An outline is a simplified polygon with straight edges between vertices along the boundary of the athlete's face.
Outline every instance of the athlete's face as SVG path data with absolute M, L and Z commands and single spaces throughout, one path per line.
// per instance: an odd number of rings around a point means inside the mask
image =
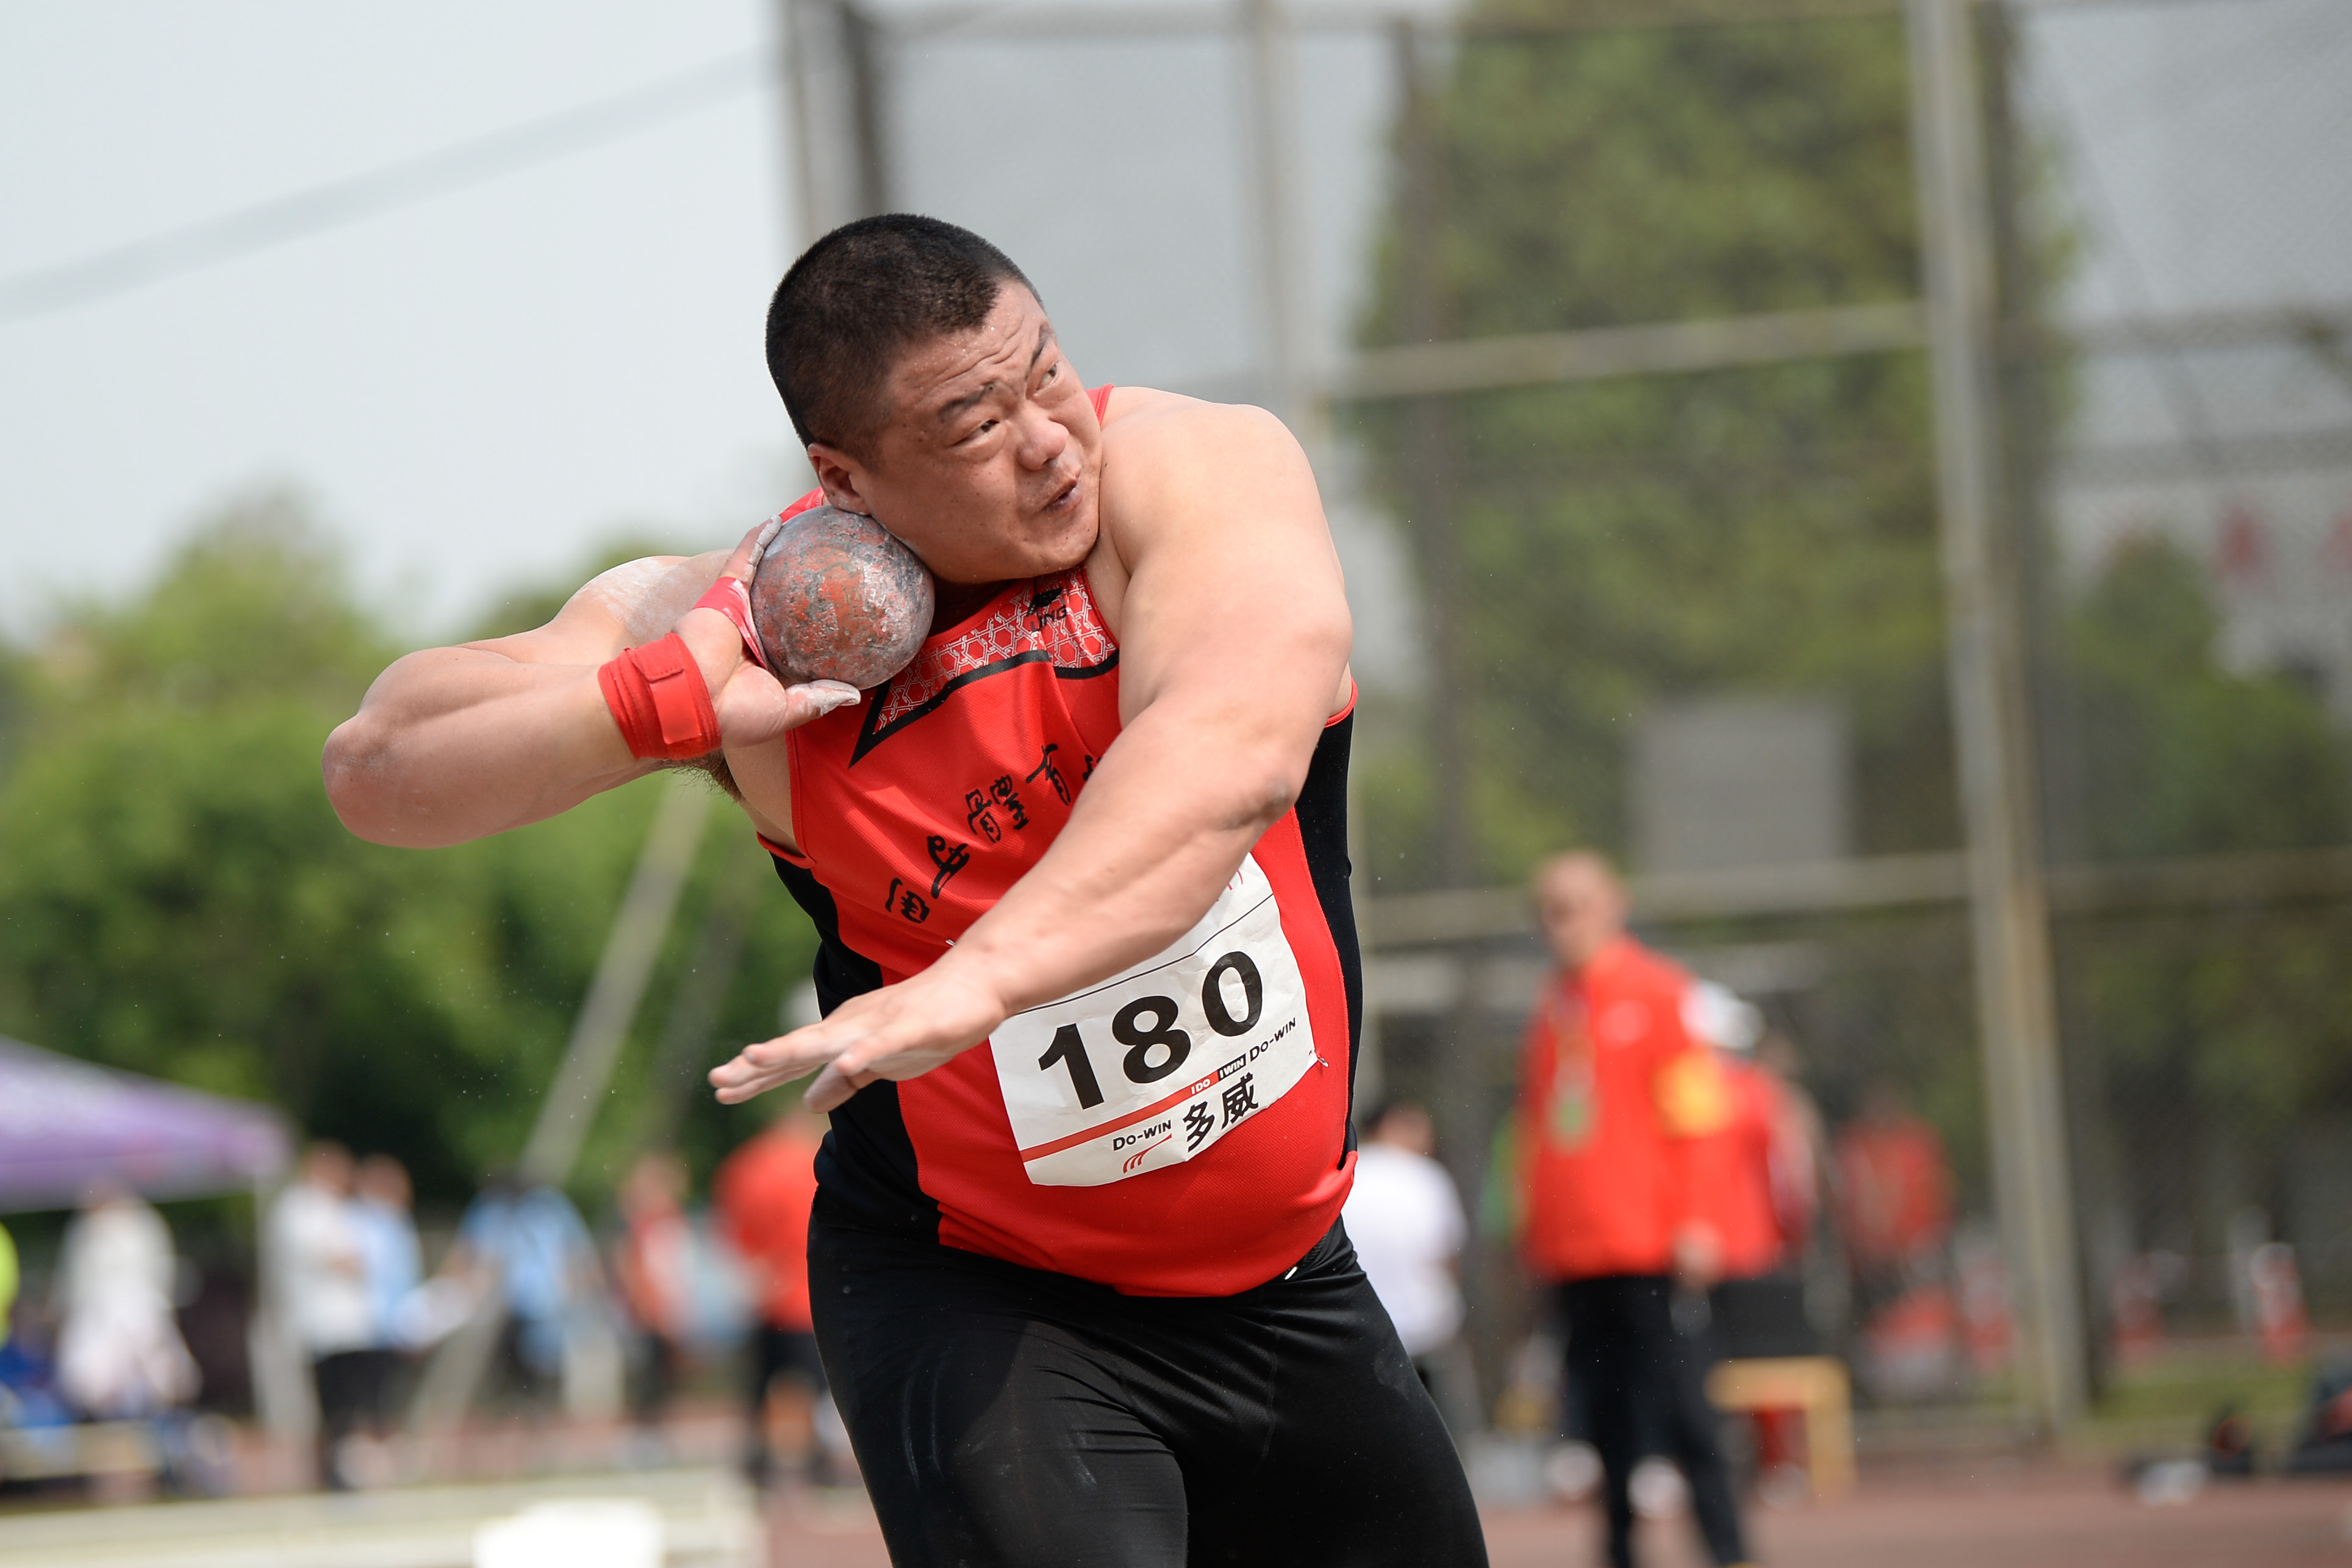
M 1101 430 L 1085 390 L 1062 355 L 1043 308 L 1025 287 L 1008 282 L 987 319 L 972 331 L 943 337 L 905 353 L 891 374 L 889 418 L 862 458 L 820 443 L 808 452 L 834 504 L 872 516 L 918 553 L 943 586 L 989 584 L 1075 567 L 1085 559 L 1097 534 Z
M 1570 971 L 1581 970 L 1623 930 L 1623 898 L 1614 877 L 1600 861 L 1585 855 L 1571 855 L 1555 862 L 1544 872 L 1538 884 L 1538 909 L 1547 941 L 1555 959 Z

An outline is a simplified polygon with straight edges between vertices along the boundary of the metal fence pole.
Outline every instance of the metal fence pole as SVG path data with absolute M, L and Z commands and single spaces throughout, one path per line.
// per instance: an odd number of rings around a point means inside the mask
M 1420 570 L 1433 691 L 1427 707 L 1428 741 L 1444 800 L 1429 830 L 1432 880 L 1437 887 L 1469 887 L 1479 880 L 1476 798 L 1473 777 L 1473 716 L 1475 678 L 1470 664 L 1454 511 L 1455 439 L 1453 404 L 1443 392 L 1431 391 L 1411 398 L 1403 414 L 1410 463 L 1407 529 Z M 1444 169 L 1424 42 L 1418 24 L 1403 21 L 1391 31 L 1399 109 L 1402 227 L 1400 325 L 1402 351 L 1425 350 L 1453 339 L 1438 252 L 1444 222 Z M 1468 1017 L 1466 997 L 1456 1033 Z
M 1268 406 L 1312 453 L 1321 444 L 1303 319 L 1300 270 L 1305 257 L 1300 221 L 1303 187 L 1299 168 L 1296 67 L 1291 22 L 1282 0 L 1246 0 L 1243 12 L 1252 114 L 1253 224 L 1260 248 L 1258 267 Z
M 707 783 L 681 773 L 667 779 L 658 809 L 562 1059 L 519 1163 L 519 1177 L 528 1185 L 561 1185 L 567 1181 L 604 1098 L 702 841 L 714 797 Z
M 2029 1416 L 2046 1431 L 2063 1428 L 2084 1406 L 2084 1345 L 2055 1026 L 2046 906 L 2037 845 L 2032 712 L 2024 666 L 2024 627 L 1997 513 L 2002 498 L 1994 371 L 1995 273 L 1970 0 L 1908 0 L 1912 119 L 1928 311 L 1950 689 L 1966 845 L 1971 932 L 1998 1213 L 2014 1280 L 2023 1396 Z
M 889 188 L 880 53 L 884 39 L 876 21 L 851 0 L 780 0 L 792 123 L 794 135 L 802 248 L 843 223 L 887 210 Z

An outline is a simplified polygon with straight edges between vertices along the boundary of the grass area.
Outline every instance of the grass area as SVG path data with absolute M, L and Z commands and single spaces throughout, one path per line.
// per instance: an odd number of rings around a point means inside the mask
M 2279 1367 L 2263 1361 L 2248 1343 L 2233 1341 L 2175 1344 L 2147 1364 L 2116 1372 L 2093 1411 L 2070 1436 L 2069 1446 L 2108 1452 L 2137 1448 L 2188 1448 L 2200 1444 L 2211 1419 L 2223 1406 L 2234 1405 L 2253 1427 L 2263 1453 L 2275 1456 L 2288 1442 L 2306 1399 L 2313 1376 L 2312 1365 Z

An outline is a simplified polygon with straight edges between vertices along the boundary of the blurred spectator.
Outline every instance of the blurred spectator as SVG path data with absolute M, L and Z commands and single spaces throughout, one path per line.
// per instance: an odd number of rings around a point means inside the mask
M 1763 1356 L 1812 1354 L 1812 1350 L 1787 1343 L 1791 1327 L 1802 1323 L 1802 1284 L 1793 1269 L 1805 1246 L 1814 1215 L 1817 1179 L 1812 1133 L 1806 1107 L 1779 1072 L 1753 1055 L 1766 1033 L 1758 1009 L 1720 987 L 1702 982 L 1685 998 L 1683 1021 L 1692 1037 L 1716 1049 L 1724 1092 L 1724 1123 L 1716 1132 L 1696 1141 L 1692 1155 L 1693 1212 L 1712 1229 L 1721 1251 L 1714 1314 L 1726 1355 Z
M 406 1346 L 403 1324 L 410 1297 L 422 1282 L 421 1248 L 412 1212 L 413 1190 L 405 1167 L 391 1155 L 375 1154 L 361 1161 L 357 1168 L 352 1218 L 371 1304 L 375 1346 L 394 1354 Z
M 1526 1194 L 1525 1251 L 1532 1273 L 1553 1285 L 1567 1330 L 1565 1420 L 1581 1406 L 1602 1465 L 1611 1563 L 1631 1564 L 1634 1467 L 1645 1452 L 1670 1454 L 1688 1481 L 1696 1521 L 1716 1563 L 1745 1561 L 1739 1521 L 1717 1434 L 1718 1418 L 1704 1392 L 1704 1349 L 1675 1323 L 1674 1288 L 1706 1289 L 1719 1275 L 1722 1242 L 1692 1205 L 1692 1168 L 1696 1142 L 1724 1125 L 1726 1092 L 1712 1054 L 1691 1041 L 1681 1019 L 1687 976 L 1625 935 L 1623 894 L 1611 868 L 1596 854 L 1560 855 L 1541 867 L 1536 886 L 1545 936 L 1559 968 L 1530 1016 L 1523 1059 L 1519 1155 Z
M 789 1375 L 804 1385 L 809 1412 L 808 1451 L 812 1469 L 824 1469 L 827 1447 L 840 1447 L 840 1437 L 826 1438 L 839 1418 L 830 1414 L 826 1378 L 812 1328 L 806 1260 L 808 1228 L 816 1186 L 814 1166 L 819 1146 L 820 1124 L 814 1115 L 791 1101 L 768 1129 L 736 1150 L 720 1167 L 714 1183 L 714 1197 L 723 1232 L 740 1254 L 751 1278 L 759 1318 L 751 1348 L 747 1396 L 749 1430 L 744 1466 L 754 1484 L 766 1484 L 772 1469 L 769 1437 L 771 1406 L 779 1377 Z
M 115 1187 L 95 1193 L 67 1229 L 58 1276 L 59 1386 L 69 1402 L 83 1414 L 98 1419 L 142 1418 L 163 1413 L 191 1399 L 198 1388 L 198 1372 L 176 1328 L 173 1294 L 177 1265 L 169 1231 L 158 1212 L 126 1189 Z
M 599 1281 L 594 1245 L 570 1199 L 550 1186 L 525 1186 L 510 1174 L 494 1175 L 462 1218 L 451 1264 L 452 1272 L 474 1274 L 500 1292 L 506 1314 L 499 1353 L 500 1371 L 507 1388 L 536 1414 L 551 1409 L 562 1396 L 567 1352 L 575 1331 L 596 1309 Z
M 2015 1326 L 2007 1268 L 1997 1232 L 1990 1226 L 1965 1227 L 1956 1232 L 1952 1247 L 1952 1270 L 1958 1328 L 1969 1364 L 1979 1376 L 1993 1377 L 2007 1369 L 2013 1351 Z
M 1782 1119 L 1774 1084 L 1753 1068 L 1747 1056 L 1762 1032 L 1758 1010 L 1718 984 L 1699 981 L 1686 991 L 1681 1009 L 1685 1030 L 1695 1042 L 1714 1049 L 1723 1093 L 1723 1120 L 1715 1131 L 1694 1141 L 1690 1156 L 1690 1212 L 1711 1233 L 1717 1250 L 1717 1273 L 1724 1282 L 1770 1274 L 1785 1254 L 1785 1235 L 1776 1199 L 1775 1166 Z
M 1952 1180 L 1947 1154 L 1934 1128 L 1909 1111 L 1901 1087 L 1882 1080 L 1866 1092 L 1861 1113 L 1842 1130 L 1835 1144 L 1840 1228 L 1859 1288 L 1879 1297 L 1900 1292 L 1915 1276 L 1940 1277 L 1952 1222 Z
M 638 1157 L 618 1192 L 625 1230 L 614 1250 L 614 1273 L 632 1329 L 630 1408 L 632 1418 L 641 1428 L 655 1428 L 675 1387 L 682 1363 L 691 1309 L 692 1232 L 681 1206 L 688 1173 L 676 1155 L 652 1151 Z
M 1458 1262 L 1467 1228 L 1458 1192 L 1444 1167 L 1433 1158 L 1434 1127 L 1426 1111 L 1412 1103 L 1395 1103 L 1377 1110 L 1367 1123 L 1353 1186 L 1343 1210 L 1346 1228 L 1361 1267 L 1393 1322 L 1401 1342 L 1457 1436 L 1476 1427 L 1476 1396 L 1461 1333 L 1465 1306 L 1458 1282 Z
M 1733 1360 L 1817 1355 L 1822 1349 L 1806 1312 L 1804 1279 L 1797 1267 L 1811 1221 L 1815 1170 L 1809 1127 L 1779 1074 L 1751 1057 L 1766 1033 L 1759 1011 L 1719 985 L 1701 981 L 1685 995 L 1682 1017 L 1689 1034 L 1715 1049 L 1726 1089 L 1727 1118 L 1720 1130 L 1697 1141 L 1694 1153 L 1694 1208 L 1721 1240 L 1721 1278 L 1709 1293 L 1706 1314 L 1712 1352 Z M 1769 1500 L 1790 1500 L 1806 1493 L 1807 1482 L 1796 1462 L 1796 1411 L 1769 1409 L 1752 1411 L 1759 1490 Z
M 1900 1086 L 1883 1080 L 1866 1091 L 1861 1113 L 1840 1131 L 1834 1146 L 1838 1223 L 1853 1278 L 1856 1319 L 1864 1336 L 1863 1371 L 1873 1390 L 1886 1399 L 1920 1397 L 1948 1392 L 1958 1371 L 1961 1344 L 1960 1304 L 1953 1293 L 1949 1253 L 1953 1219 L 1953 1183 L 1944 1145 L 1931 1125 L 1910 1112 Z
M 1793 1263 L 1808 1253 L 1821 1213 L 1825 1174 L 1831 1162 L 1829 1139 L 1819 1107 L 1801 1082 L 1798 1049 L 1785 1033 L 1768 1027 L 1754 1051 L 1754 1066 L 1769 1080 L 1780 1111 L 1773 1165 L 1774 1207 L 1781 1226 L 1788 1259 Z
M 362 1354 L 355 1425 L 378 1445 L 392 1433 L 395 1424 L 394 1401 L 410 1345 L 403 1331 L 404 1314 L 421 1282 L 421 1250 L 411 1211 L 412 1188 L 406 1169 L 393 1156 L 376 1153 L 359 1162 L 349 1217 L 371 1309 L 371 1341 Z M 379 1447 L 371 1448 L 360 1462 L 372 1479 L 387 1479 L 387 1458 Z
M 2256 1297 L 2259 1341 L 2264 1359 L 2276 1365 L 2295 1365 L 2305 1359 L 2309 1347 L 2309 1326 L 2295 1254 L 2288 1244 L 2273 1241 L 2257 1249 L 2252 1260 L 2252 1280 Z
M 351 1483 L 340 1461 L 342 1443 L 356 1430 L 371 1398 L 372 1353 L 377 1328 L 352 1198 L 353 1166 L 350 1153 L 337 1142 L 319 1141 L 306 1151 L 296 1180 L 280 1195 L 271 1211 L 266 1241 L 275 1253 L 271 1275 L 278 1283 L 288 1326 L 310 1367 L 320 1411 L 319 1474 L 323 1484 L 341 1490 Z
M 2164 1342 L 2161 1289 L 2154 1263 L 2147 1253 L 2127 1257 L 2115 1270 L 2109 1282 L 2109 1318 L 2111 1328 L 2111 1353 L 2118 1367 L 2141 1367 L 2155 1359 Z

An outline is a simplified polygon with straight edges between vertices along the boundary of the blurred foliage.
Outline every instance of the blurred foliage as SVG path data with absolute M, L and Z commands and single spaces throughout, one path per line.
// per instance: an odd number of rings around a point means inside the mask
M 2352 911 L 2339 902 L 2104 916 L 2061 923 L 2058 953 L 2079 1061 L 2096 1064 L 2116 1150 L 2119 1194 L 2144 1239 L 2214 1250 L 2229 1204 L 2253 1201 L 2294 1225 L 2295 1134 L 2352 1109 Z M 2086 838 L 2095 858 L 2111 861 L 2316 849 L 2352 838 L 2352 760 L 2315 696 L 2291 678 L 2228 672 L 2213 657 L 2221 623 L 2200 566 L 2171 545 L 2141 539 L 2117 551 L 2069 617 L 2067 652 Z M 2352 1287 L 2352 1269 L 2342 1257 L 2305 1260 L 2306 1270 L 2335 1274 L 2334 1293 Z M 2236 1193 L 2207 1197 L 2210 1183 L 2235 1172 Z
M 1571 842 L 1629 848 L 1628 745 L 1651 704 L 1724 695 L 1827 694 L 1849 721 L 1856 853 L 1943 850 L 1958 843 L 1926 363 L 1904 352 L 1364 404 L 1347 415 L 1371 483 L 1432 595 L 1452 570 L 1456 665 L 1445 664 L 1444 603 L 1431 608 L 1430 689 L 1411 710 L 1367 703 L 1358 765 L 1368 892 L 1517 880 L 1540 854 Z M 1604 328 L 1907 298 L 1919 292 L 1901 18 L 1885 15 L 1759 25 L 1486 33 L 1434 46 L 1397 131 L 1392 195 L 1357 336 L 1365 347 Z M 2072 916 L 2057 923 L 2058 978 L 2086 1189 L 2119 1202 L 2139 1239 L 2217 1249 L 2228 1206 L 2255 1201 L 2292 1219 L 2291 1154 L 2352 1112 L 2352 910 L 2321 902 Z M 2342 736 L 2294 681 L 2232 672 L 2218 663 L 2219 612 L 2199 562 L 2143 543 L 2047 598 L 2034 648 L 2063 855 L 2103 862 L 2278 852 L 2347 842 L 2352 790 Z M 1946 1136 L 1974 1208 L 1990 1200 L 1966 921 L 1940 911 L 1717 922 L 1673 931 L 1678 945 L 1819 944 L 1822 977 L 1775 1000 L 1833 1118 L 1879 1078 L 1898 1081 Z M 2048 148 L 2012 120 L 1999 68 L 1986 86 L 2003 310 L 2015 322 L 2042 319 L 2076 252 Z M 2075 389 L 2063 351 L 2000 359 L 2008 500 L 2032 538 Z M 1571 10 L 1576 0 L 1473 0 L 1467 16 L 1498 22 Z M 2021 550 L 2029 596 L 2042 596 L 2058 567 L 2038 546 Z M 1448 817 L 1472 823 L 1467 857 L 1447 864 Z M 2015 45 L 1988 18 L 1984 57 L 1998 68 Z
M 2244 676 L 2221 670 L 2212 657 L 2222 627 L 2203 570 L 2174 545 L 2141 538 L 2117 551 L 2071 617 L 2066 654 L 2075 708 L 2072 749 L 2080 775 L 2090 858 L 2106 860 L 2304 848 L 2342 841 L 2352 789 L 2341 745 L 2308 689 L 2284 675 Z
M 2219 1411 L 2233 1408 L 2252 1424 L 2261 1454 L 2275 1458 L 2292 1446 L 2312 1396 L 2312 1372 L 2305 1366 L 2281 1366 L 2263 1361 L 2248 1344 L 2224 1343 L 2219 1346 L 2173 1346 L 2154 1363 L 2118 1369 L 2107 1378 L 2094 1413 L 2067 1434 L 2068 1451 L 2139 1457 L 2153 1449 L 2189 1450 L 2201 1443 Z
M 344 831 L 324 798 L 318 761 L 326 737 L 399 650 L 354 601 L 335 554 L 292 499 L 276 495 L 237 505 L 197 531 L 149 591 L 122 607 L 85 606 L 68 614 L 35 655 L 0 658 L 0 686 L 14 703 L 0 757 L 0 1031 L 92 1060 L 284 1107 L 304 1132 L 402 1156 L 427 1202 L 462 1201 L 484 1168 L 517 1156 L 586 989 L 663 783 L 644 780 L 549 821 L 458 849 L 406 852 L 364 843 Z M 766 873 L 748 830 L 717 810 L 633 1040 L 575 1184 L 593 1202 L 657 1111 L 650 1052 L 716 876 Z M 805 975 L 814 936 L 780 889 L 766 888 L 707 1057 L 774 1032 L 780 997 Z M 686 1116 L 689 1155 L 704 1169 L 765 1114 L 706 1104 Z
M 1458 555 L 1467 687 L 1442 698 L 1469 705 L 1470 756 L 1441 769 L 1420 746 L 1374 750 L 1365 798 L 1374 863 L 1409 884 L 1440 873 L 1416 856 L 1434 811 L 1472 811 L 1478 842 L 1472 880 L 1518 877 L 1534 857 L 1570 841 L 1625 845 L 1624 758 L 1634 719 L 1654 700 L 1730 691 L 1828 691 L 1843 698 L 1854 737 L 1859 849 L 1941 848 L 1954 838 L 1923 364 L 1917 356 L 1880 354 L 1452 398 L 1445 519 L 1413 519 L 1408 405 L 1371 405 L 1357 418 L 1374 476 L 1427 569 L 1432 525 L 1450 528 Z M 1906 298 L 1917 291 L 1902 32 L 1892 19 L 1748 27 L 1649 28 L 1461 40 L 1431 101 L 1437 222 L 1425 236 L 1433 298 L 1418 308 L 1459 338 L 1571 329 Z M 1410 319 L 1409 196 L 1400 196 L 1378 256 L 1375 296 L 1359 334 L 1368 345 L 1404 341 Z M 1468 799 L 1433 781 L 1468 778 Z

